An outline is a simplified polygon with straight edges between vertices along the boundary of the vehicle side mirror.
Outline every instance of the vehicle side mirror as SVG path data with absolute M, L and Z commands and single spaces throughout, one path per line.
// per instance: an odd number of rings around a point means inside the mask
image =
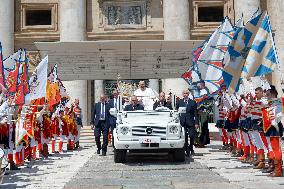
M 117 109 L 115 108 L 110 108 L 109 112 L 111 113 L 109 114 L 115 117 L 117 117 Z
M 186 113 L 186 107 L 179 107 L 178 112 L 179 114 L 184 113 Z

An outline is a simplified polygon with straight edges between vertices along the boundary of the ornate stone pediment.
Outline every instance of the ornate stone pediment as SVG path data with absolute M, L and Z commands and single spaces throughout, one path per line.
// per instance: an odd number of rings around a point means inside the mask
M 100 17 L 100 26 L 106 29 L 112 30 L 117 29 L 132 29 L 130 28 L 137 29 L 142 28 L 142 29 L 147 27 L 147 19 L 150 19 L 149 12 L 150 11 L 149 7 L 150 1 L 148 0 L 139 0 L 135 1 L 100 1 L 100 12 L 101 10 Z

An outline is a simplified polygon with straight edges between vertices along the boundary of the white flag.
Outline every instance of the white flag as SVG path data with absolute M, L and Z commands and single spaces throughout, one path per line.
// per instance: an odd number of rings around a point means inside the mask
M 47 76 L 48 64 L 48 56 L 46 56 L 39 64 L 36 68 L 29 80 L 30 89 L 30 93 L 26 95 L 26 103 L 28 103 L 32 100 L 33 100 L 47 96 L 46 95 Z

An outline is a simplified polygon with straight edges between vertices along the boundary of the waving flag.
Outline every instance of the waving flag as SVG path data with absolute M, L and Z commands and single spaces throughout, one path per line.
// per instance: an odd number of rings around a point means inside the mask
M 261 15 L 261 22 L 259 28 L 257 28 L 256 35 L 253 41 L 249 52 L 245 61 L 244 66 L 242 70 L 241 78 L 247 78 L 251 77 L 264 75 L 272 72 L 279 63 L 274 42 L 272 35 L 272 31 L 269 19 L 269 17 L 266 12 L 262 14 Z
M 52 109 L 54 105 L 58 104 L 60 101 L 61 100 L 60 91 L 59 81 L 57 73 L 57 65 L 55 65 L 52 69 L 52 70 L 49 74 L 47 82 L 46 95 L 46 100 L 50 110 Z
M 0 42 L 0 82 L 1 86 L 2 86 L 6 85 L 4 83 L 4 71 L 3 60 L 2 47 Z
M 5 79 L 5 84 L 7 89 L 9 93 L 15 93 L 17 89 L 18 81 L 19 68 L 20 64 L 21 63 L 17 62 L 16 61 L 14 70 L 10 70 L 7 74 L 6 78 Z
M 271 73 L 279 61 L 278 60 L 272 36 L 270 23 L 266 11 L 253 17 L 246 23 L 244 28 L 237 30 L 237 31 L 231 44 L 228 49 L 229 57 L 229 63 L 225 66 L 223 74 L 224 79 L 227 86 L 230 92 L 238 91 L 239 86 L 242 78 L 246 78 L 263 75 L 269 73 Z
M 42 98 L 46 96 L 47 79 L 48 61 L 48 56 L 46 56 L 38 65 L 30 78 L 29 82 L 30 88 L 30 92 L 26 97 L 26 102 L 30 102 L 37 99 Z
M 23 105 L 25 102 L 25 97 L 29 92 L 28 74 L 28 60 L 26 54 L 26 50 L 23 50 L 21 53 L 19 61 L 20 66 L 19 66 L 17 82 L 15 96 L 15 104 L 18 105 Z
M 17 89 L 18 79 L 19 70 L 20 64 L 21 59 L 22 61 L 21 54 L 22 56 L 22 51 L 21 49 L 17 51 L 17 52 L 5 59 L 3 64 L 4 66 L 4 74 L 5 86 L 8 92 L 11 93 L 15 93 Z
M 218 91 L 224 80 L 222 75 L 223 69 L 223 61 L 225 54 L 227 51 L 228 46 L 232 40 L 232 33 L 234 33 L 234 29 L 229 19 L 225 18 L 223 22 L 218 28 L 211 36 L 208 41 L 205 45 L 197 61 L 197 66 L 200 73 L 200 77 L 204 82 L 207 90 L 209 94 L 213 94 Z

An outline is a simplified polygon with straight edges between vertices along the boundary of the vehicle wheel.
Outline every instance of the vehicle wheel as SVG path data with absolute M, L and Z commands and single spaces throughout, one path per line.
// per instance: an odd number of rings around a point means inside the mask
M 124 163 L 126 160 L 126 150 L 116 149 L 114 147 L 114 162 L 117 163 Z
M 179 149 L 175 149 L 173 153 L 173 160 L 176 162 L 184 162 L 185 160 L 185 152 L 183 148 Z

